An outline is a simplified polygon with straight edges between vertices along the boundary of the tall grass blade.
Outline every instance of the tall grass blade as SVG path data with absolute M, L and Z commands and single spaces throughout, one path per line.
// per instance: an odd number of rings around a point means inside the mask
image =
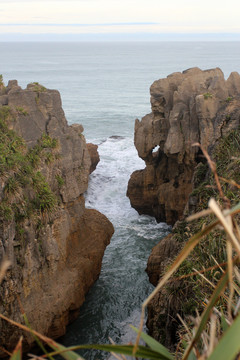
M 203 237 L 212 231 L 217 224 L 217 222 L 215 221 L 196 234 L 190 238 L 175 260 L 172 264 L 167 272 L 162 278 L 157 286 L 154 290 L 144 302 L 143 304 L 144 308 L 152 299 L 158 292 L 160 289 L 167 281 L 178 268 L 191 252 Z
M 193 351 L 194 350 L 192 350 L 188 358 L 188 360 L 197 360 L 197 358 Z
M 132 345 L 114 345 L 108 344 L 106 345 L 92 344 L 90 345 L 82 345 L 66 348 L 65 348 L 64 352 L 58 352 L 60 351 L 53 352 L 48 355 L 52 356 L 59 355 L 59 353 L 62 357 L 65 355 L 63 355 L 65 351 L 70 352 L 72 352 L 79 349 L 91 349 L 100 350 L 112 353 L 112 352 L 130 356 L 135 357 L 139 357 L 144 359 L 155 360 L 169 360 L 169 358 L 160 354 L 157 352 L 147 347 L 143 346 L 139 346 L 137 351 L 135 355 L 133 355 L 134 346 Z M 77 360 L 77 358 L 65 358 L 68 360 Z M 78 354 L 74 353 L 76 355 L 80 358 Z
M 224 334 L 217 345 L 208 359 L 209 360 L 230 360 L 235 359 L 237 355 L 240 351 L 240 314 L 239 314 L 232 324 Z
M 22 337 L 21 337 L 15 349 L 14 349 L 13 353 L 10 358 L 10 360 L 21 360 L 22 358 Z
M 226 320 L 223 314 L 221 316 L 221 328 L 224 333 L 227 329 L 228 329 L 229 325 Z
M 75 351 L 70 350 L 62 345 L 56 343 L 53 345 L 54 344 L 49 344 L 49 345 L 55 352 L 56 353 L 60 354 L 64 359 L 69 360 L 84 360 L 84 358 L 79 355 L 80 354 L 73 352 Z M 44 355 L 43 357 L 52 357 L 54 353 Z
M 203 331 L 212 312 L 215 304 L 227 285 L 228 281 L 228 273 L 226 272 L 219 281 L 209 301 L 207 306 L 202 314 L 200 322 L 194 336 L 193 337 L 191 342 L 186 350 L 185 355 L 184 353 L 183 360 L 189 359 L 188 358 L 188 357 L 193 347 L 196 343 L 200 337 Z
M 224 212 L 225 216 L 228 215 L 234 215 L 240 212 L 240 202 L 232 208 L 228 210 L 226 210 L 225 214 Z
M 215 221 L 209 225 L 196 234 L 190 238 L 171 266 L 167 272 L 162 278 L 159 283 L 154 290 L 144 302 L 142 306 L 142 309 L 139 329 L 139 333 L 136 340 L 134 348 L 134 354 L 135 354 L 138 346 L 144 322 L 145 309 L 146 307 L 153 298 L 159 291 L 161 288 L 178 268 L 181 264 L 187 257 L 199 242 L 201 239 L 203 237 L 212 231 L 216 225 L 217 225 L 218 221 Z
M 231 228 L 225 217 L 214 199 L 212 197 L 209 202 L 209 206 L 213 211 L 220 221 L 229 237 L 232 242 L 233 245 L 237 251 L 240 256 L 240 245 Z
M 34 339 L 42 351 L 46 354 L 47 354 L 47 351 L 42 343 L 39 338 L 39 337 L 34 334 L 31 327 L 26 314 L 24 311 L 23 316 L 23 318 L 26 325 L 29 329 Z M 51 357 L 49 358 L 52 360 L 54 360 Z
M 152 350 L 157 352 L 161 355 L 166 357 L 167 359 L 171 360 L 175 359 L 173 357 L 168 350 L 168 349 L 161 344 L 150 336 L 142 332 L 141 333 L 141 337 L 144 341 Z M 130 327 L 137 333 L 139 333 L 139 330 L 133 326 Z

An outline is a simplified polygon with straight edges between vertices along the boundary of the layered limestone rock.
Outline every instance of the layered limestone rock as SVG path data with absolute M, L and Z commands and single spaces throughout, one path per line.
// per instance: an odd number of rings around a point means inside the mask
M 146 162 L 146 169 L 139 173 L 134 173 L 129 184 L 130 190 L 133 186 L 133 180 L 137 184 L 132 201 L 139 199 L 139 207 L 149 205 L 147 211 L 153 215 L 159 220 L 165 220 L 172 224 L 181 217 L 182 221 L 175 222 L 172 234 L 170 234 L 154 247 L 148 261 L 147 270 L 150 282 L 156 286 L 170 264 L 179 252 L 184 243 L 196 230 L 197 226 L 186 224 L 184 217 L 196 211 L 199 204 L 199 197 L 208 197 L 201 193 L 201 184 L 211 176 L 204 158 L 196 147 L 192 147 L 192 143 L 199 142 L 217 160 L 215 152 L 216 148 L 223 138 L 234 129 L 239 129 L 240 121 L 240 77 L 238 73 L 232 73 L 226 81 L 220 69 L 202 71 L 195 68 L 184 72 L 170 75 L 167 79 L 159 80 L 152 85 L 151 90 L 152 114 L 147 116 L 140 122 L 136 121 L 135 141 L 139 154 Z M 168 283 L 153 299 L 148 307 L 148 321 L 147 325 L 152 336 L 173 350 L 177 341 L 176 332 L 179 324 L 177 316 L 178 313 L 183 317 L 189 313 L 182 312 L 189 308 L 196 289 L 185 279 Z M 155 145 L 159 145 L 159 150 L 155 155 L 152 151 Z M 192 190 L 200 188 L 198 195 Z M 140 193 L 143 198 L 143 206 L 140 202 Z M 151 191 L 147 188 L 152 181 Z M 195 312 L 196 301 L 192 307 Z M 197 174 L 201 174 L 199 180 Z
M 23 138 L 29 149 L 34 149 L 28 159 L 31 163 L 38 162 L 38 166 L 28 165 L 21 158 L 15 167 L 9 166 L 9 171 L 1 175 L 0 197 L 1 201 L 0 246 L 0 261 L 5 256 L 11 260 L 11 265 L 1 286 L 0 299 L 0 312 L 18 322 L 23 322 L 20 307 L 20 302 L 32 327 L 41 333 L 55 338 L 65 334 L 66 325 L 76 317 L 88 291 L 99 275 L 104 251 L 109 242 L 114 230 L 112 225 L 107 218 L 96 210 L 85 209 L 84 193 L 87 189 L 91 161 L 81 125 L 68 126 L 61 104 L 60 93 L 55 90 L 48 90 L 37 83 L 31 84 L 24 91 L 19 87 L 17 81 L 10 81 L 6 88 L 2 86 L 0 96 L 0 110 L 4 115 L 7 126 Z M 22 331 L 1 320 L 0 325 L 0 346 L 12 350 Z M 9 192 L 10 179 L 18 181 L 18 187 L 13 194 Z M 32 337 L 24 334 L 24 342 L 26 349 L 33 343 Z M 26 182 L 25 188 L 19 187 L 19 181 Z M 93 152 L 96 160 L 97 151 L 94 146 Z M 28 214 L 23 213 L 26 207 Z M 26 175 L 29 170 L 30 178 Z
M 156 218 L 158 222 L 162 221 L 172 224 L 181 219 L 188 197 L 192 190 L 192 178 L 194 169 L 201 158 L 201 154 L 198 147 L 192 147 L 197 142 L 210 151 L 212 146 L 222 134 L 231 128 L 236 127 L 239 121 L 236 98 L 240 92 L 240 75 L 234 71 L 226 81 L 222 72 L 219 68 L 203 71 L 198 68 L 193 68 L 180 73 L 174 73 L 165 78 L 154 82 L 150 89 L 152 113 L 145 116 L 140 122 L 137 118 L 135 125 L 135 144 L 139 156 L 146 162 L 146 169 L 133 172 L 129 181 L 127 194 L 133 207 L 141 214 L 147 214 Z

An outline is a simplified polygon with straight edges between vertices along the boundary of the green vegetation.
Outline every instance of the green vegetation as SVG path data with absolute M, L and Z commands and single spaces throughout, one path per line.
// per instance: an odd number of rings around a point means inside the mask
M 32 90 L 36 93 L 35 100 L 36 104 L 38 105 L 40 100 L 40 93 L 43 93 L 47 91 L 47 89 L 42 85 L 37 82 L 35 82 L 31 83 L 32 87 L 31 85 L 31 90 Z
M 233 206 L 240 202 L 240 191 L 236 184 L 240 182 L 240 134 L 239 130 L 234 130 L 225 137 L 220 140 L 213 153 L 213 159 L 215 160 L 217 172 L 220 178 L 222 190 L 228 200 L 229 200 Z M 216 266 L 216 260 L 219 264 L 227 261 L 226 244 L 226 239 L 221 229 L 217 228 L 196 246 L 190 257 L 182 263 L 176 275 L 177 276 L 185 275 L 191 272 L 193 268 L 197 271 L 202 271 L 203 268 L 210 268 Z M 207 163 L 203 163 L 198 165 L 195 176 L 195 188 L 190 196 L 197 196 L 198 200 L 198 204 L 197 211 L 201 211 L 207 208 L 209 199 L 213 197 L 224 207 L 225 201 L 220 195 L 214 179 L 214 174 L 208 171 Z M 199 303 L 203 303 L 205 298 L 207 298 L 212 289 L 210 285 L 204 282 L 202 276 L 196 275 L 184 281 L 184 285 L 193 291 L 188 295 L 193 305 L 189 310 L 189 303 L 183 296 L 181 313 L 186 314 L 193 315 L 196 307 Z M 174 235 L 178 241 L 184 241 L 192 235 L 202 230 L 211 223 L 214 216 L 210 215 L 196 220 L 187 225 L 186 222 L 180 222 L 178 226 L 174 229 Z M 219 271 L 215 269 L 205 273 L 205 276 L 212 276 L 214 272 L 216 278 L 220 276 Z M 226 181 L 226 179 L 231 179 L 231 181 Z M 179 283 L 179 288 L 183 285 Z
M 37 82 L 33 82 L 32 85 L 34 85 L 34 86 L 33 90 L 38 93 L 45 92 L 47 89 L 42 85 Z
M 8 221 L 12 220 L 13 216 L 13 213 L 11 208 L 7 201 L 1 201 L 0 206 L 0 218 L 2 218 L 6 221 Z
M 3 77 L 2 73 L 1 75 L 0 73 L 0 87 L 4 86 Z
M 16 107 L 16 110 L 18 114 L 26 116 L 27 114 L 28 116 L 28 112 L 25 108 L 21 107 Z
M 8 124 L 12 118 L 10 108 L 3 105 L 0 109 L 0 178 L 2 178 L 4 185 L 3 192 L 3 196 L 0 207 L 0 217 L 3 222 L 10 221 L 14 219 L 17 227 L 21 229 L 24 219 L 31 218 L 33 223 L 43 215 L 50 214 L 55 208 L 57 204 L 57 200 L 56 196 L 51 190 L 45 178 L 38 169 L 42 164 L 51 162 L 55 159 L 54 155 L 58 146 L 58 140 L 51 138 L 48 134 L 43 134 L 36 145 L 32 148 L 28 149 L 23 139 L 17 135 L 14 131 L 9 129 Z M 21 234 L 17 231 L 17 236 Z
M 5 93 L 6 89 L 5 85 L 3 81 L 3 77 L 1 73 L 0 76 L 0 94 L 3 95 Z
M 225 101 L 228 103 L 232 101 L 233 99 L 233 97 L 229 97 L 231 96 L 227 97 Z
M 64 179 L 59 175 L 56 175 L 56 179 L 59 187 L 60 189 L 65 183 Z
M 209 92 L 203 94 L 204 98 L 204 99 L 208 99 L 213 97 L 213 95 Z
M 50 136 L 44 133 L 41 138 L 41 146 L 44 148 L 48 148 L 53 149 L 57 148 L 58 144 L 58 140 L 50 137 Z
M 34 174 L 33 180 L 32 178 L 33 187 L 34 189 L 36 194 L 34 199 L 33 200 L 33 204 L 35 209 L 41 213 L 50 212 L 55 208 L 56 204 L 56 198 L 54 194 L 52 192 L 44 176 L 43 176 L 39 171 Z

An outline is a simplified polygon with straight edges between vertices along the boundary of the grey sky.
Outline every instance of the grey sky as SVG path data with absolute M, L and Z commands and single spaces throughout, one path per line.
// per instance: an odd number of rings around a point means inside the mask
M 152 33 L 156 34 L 173 33 L 227 33 L 240 34 L 240 23 L 239 19 L 240 9 L 240 4 L 239 0 L 231 0 L 227 1 L 219 0 L 203 0 L 199 1 L 189 0 L 113 0 L 0 0 L 0 26 L 2 36 L 19 32 L 23 34 L 42 34 L 46 33 L 57 34 L 106 34 L 110 33 L 121 34 L 131 33 L 137 34 L 144 33 L 148 34 Z

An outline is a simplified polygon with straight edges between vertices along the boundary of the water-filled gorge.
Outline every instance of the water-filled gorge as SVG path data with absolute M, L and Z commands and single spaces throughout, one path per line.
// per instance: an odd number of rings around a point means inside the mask
M 60 91 L 67 120 L 70 124 L 75 123 L 84 124 L 86 141 L 98 144 L 101 161 L 90 179 L 88 191 L 86 195 L 86 207 L 98 209 L 112 221 L 115 228 L 115 234 L 106 250 L 99 279 L 87 295 L 85 304 L 81 307 L 79 319 L 69 326 L 67 335 L 62 340 L 67 345 L 83 343 L 108 342 L 108 336 L 119 342 L 129 342 L 132 334 L 128 324 L 139 324 L 139 312 L 142 302 L 152 289 L 145 272 L 147 260 L 152 248 L 170 229 L 164 224 L 157 224 L 153 218 L 138 215 L 130 206 L 126 193 L 128 180 L 133 171 L 144 167 L 144 163 L 138 157 L 133 144 L 134 120 L 150 111 L 149 96 L 149 87 L 153 81 L 176 71 L 182 71 L 189 67 L 198 66 L 204 69 L 218 66 L 221 67 L 227 77 L 230 71 L 235 70 L 239 71 L 239 48 L 233 44 L 211 43 L 182 43 L 116 43 L 32 44 L 1 44 L 1 71 L 6 79 L 18 79 L 21 87 L 36 80 L 47 87 L 54 88 Z M 85 358 L 92 359 L 89 353 Z M 119 135 L 113 139 L 111 135 Z
M 129 200 L 126 196 L 127 183 L 132 170 L 140 167 L 145 164 L 138 158 L 131 138 L 116 137 L 108 139 L 98 146 L 101 160 L 96 169 L 91 176 L 88 191 L 86 195 L 86 206 L 96 208 L 107 216 L 114 225 L 115 231 L 110 244 L 107 248 L 104 255 L 100 277 L 88 294 L 85 302 L 80 311 L 80 316 L 73 324 L 68 327 L 68 332 L 63 341 L 68 345 L 90 343 L 107 343 L 110 337 L 117 342 L 127 342 L 134 339 L 134 335 L 128 324 L 138 325 L 141 305 L 144 300 L 153 289 L 145 272 L 148 257 L 152 248 L 163 236 L 169 232 L 169 227 L 163 223 L 157 224 L 154 218 L 139 215 L 130 205 Z M 87 358 L 95 358 L 88 351 Z

